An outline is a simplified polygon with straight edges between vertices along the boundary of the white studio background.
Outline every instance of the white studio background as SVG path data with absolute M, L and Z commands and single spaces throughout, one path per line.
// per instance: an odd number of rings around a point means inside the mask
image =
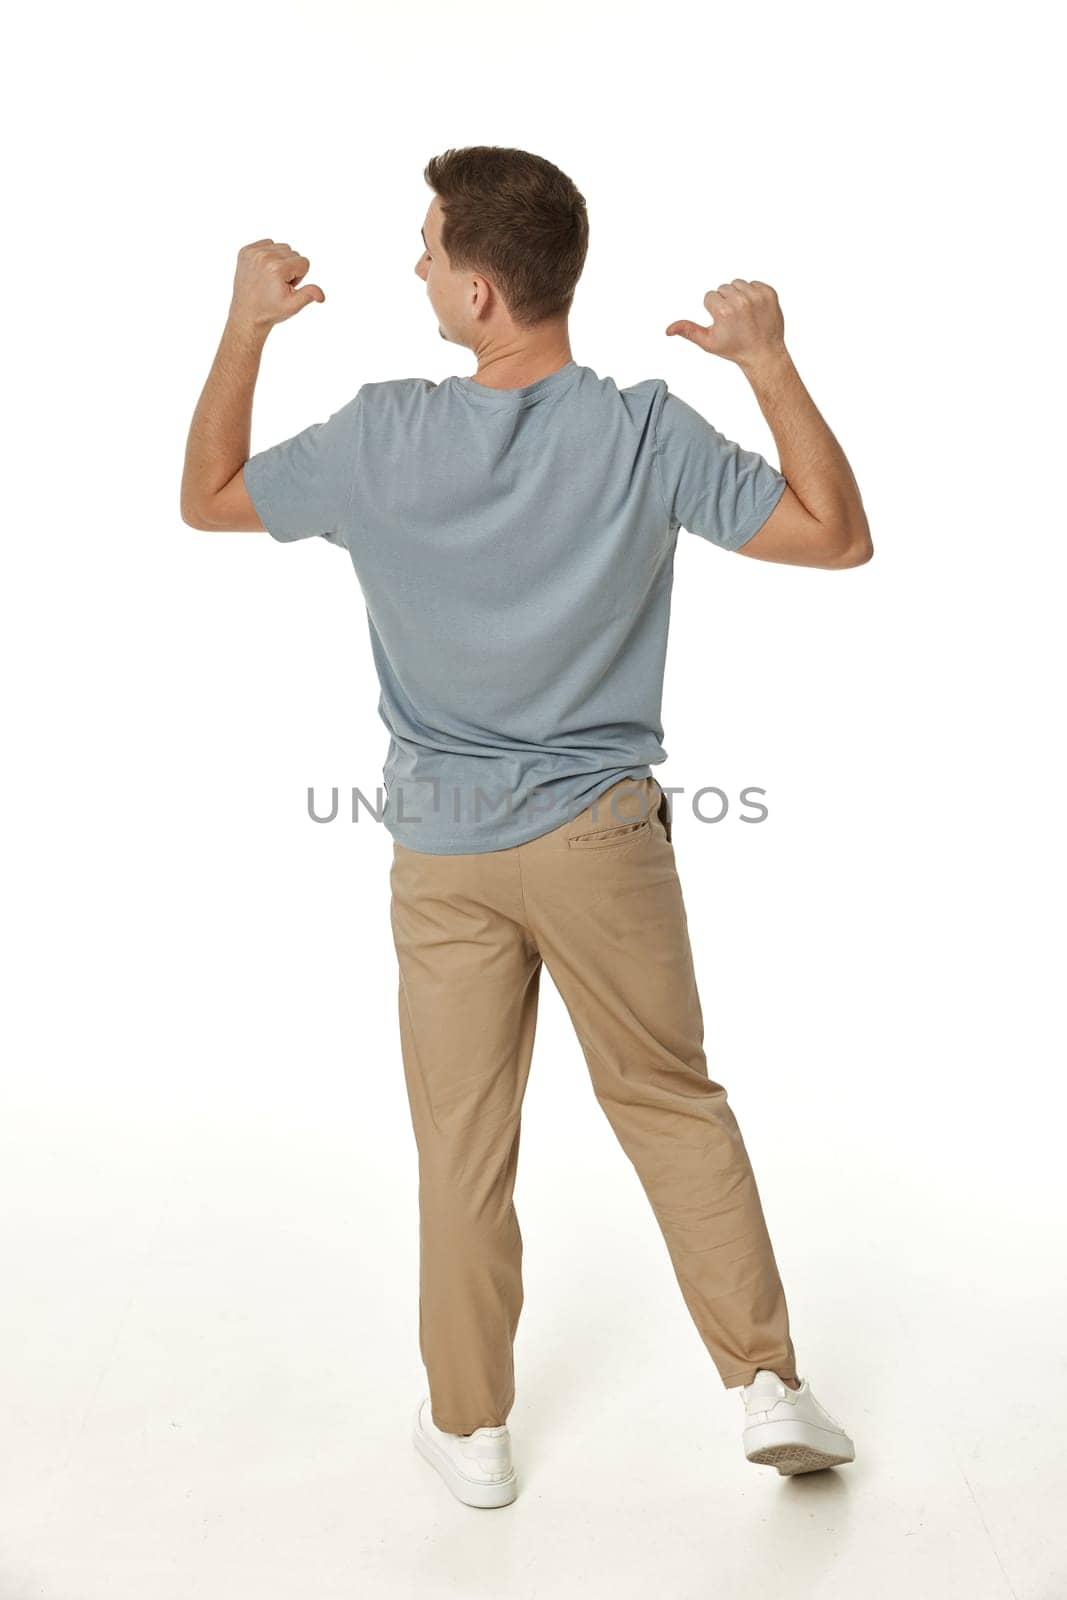
M 2 629 L 5 675 L 4 1054 L 1 1118 L 0 1597 L 344 1596 L 692 1595 L 1051 1596 L 1066 1565 L 1044 1541 L 1059 1461 L 1041 1424 L 1064 1399 L 1062 1119 L 1062 290 L 1053 50 L 1042 7 L 597 5 L 514 7 L 223 4 L 61 6 L 17 20 L 4 78 L 9 157 L 8 462 Z M 186 432 L 225 319 L 237 249 L 258 236 L 293 242 L 327 296 L 270 335 L 253 412 L 254 451 L 330 414 L 368 380 L 474 371 L 471 353 L 442 341 L 416 268 L 430 155 L 470 142 L 521 145 L 557 162 L 588 199 L 592 243 L 570 326 L 574 357 L 624 386 L 658 374 L 728 435 L 778 460 L 744 375 L 662 330 L 729 277 L 763 278 L 779 290 L 792 358 L 857 473 L 877 550 L 867 567 L 830 573 L 744 561 L 680 532 L 663 718 L 677 850 L 704 1006 L 710 1074 L 726 1084 L 751 1151 L 789 1298 L 800 1369 L 858 1439 L 855 1467 L 788 1485 L 742 1461 L 737 1414 L 689 1320 L 650 1209 L 596 1102 L 566 1013 L 546 970 L 516 1196 L 527 1269 L 513 1429 L 530 1493 L 497 1519 L 472 1518 L 414 1456 L 406 1430 L 424 1379 L 417 1346 L 417 1170 L 400 1060 L 388 901 L 389 836 L 375 821 L 312 823 L 306 790 L 376 793 L 386 749 L 362 601 L 347 555 L 327 544 L 190 530 L 177 511 Z M 708 784 L 731 797 L 722 823 L 698 822 L 689 797 Z M 744 786 L 765 788 L 766 823 L 739 821 Z

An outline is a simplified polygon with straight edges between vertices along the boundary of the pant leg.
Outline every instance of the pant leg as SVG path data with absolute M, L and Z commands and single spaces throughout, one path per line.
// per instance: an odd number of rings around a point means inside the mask
M 515 1393 L 513 1346 L 522 1304 L 522 1239 L 513 1200 L 519 1145 L 521 1109 L 534 1043 L 541 963 L 537 948 L 523 924 L 518 863 L 512 850 L 448 856 L 414 851 L 395 841 L 391 874 L 391 918 L 399 971 L 398 1003 L 403 1063 L 418 1154 L 420 1226 L 419 1345 L 428 1377 L 433 1421 L 446 1432 L 465 1433 L 506 1421 Z
M 797 1377 L 785 1296 L 748 1153 L 723 1084 L 710 1080 L 703 1045 L 703 1022 L 665 796 L 654 778 L 626 779 L 602 796 L 596 815 L 590 809 L 541 838 L 519 846 L 529 927 L 570 1014 L 590 1070 L 594 1091 L 642 1183 L 662 1232 L 688 1309 L 726 1388 L 750 1382 L 761 1366 L 791 1380 Z

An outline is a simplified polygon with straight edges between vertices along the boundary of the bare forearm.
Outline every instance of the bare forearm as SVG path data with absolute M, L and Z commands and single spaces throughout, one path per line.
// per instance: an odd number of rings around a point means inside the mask
M 858 485 L 843 450 L 813 402 L 785 346 L 740 364 L 748 379 L 775 440 L 781 471 L 811 516 L 830 529 L 848 529 L 862 534 L 868 527 Z
M 263 348 L 270 328 L 248 321 L 231 318 L 227 320 L 213 363 L 196 408 L 189 431 L 181 489 L 182 515 L 193 514 L 209 505 L 213 497 L 231 480 L 249 458 L 252 406 Z

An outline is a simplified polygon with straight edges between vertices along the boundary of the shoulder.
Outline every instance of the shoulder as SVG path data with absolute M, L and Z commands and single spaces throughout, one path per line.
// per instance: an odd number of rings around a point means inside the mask
M 434 393 L 439 385 L 428 378 L 410 377 L 378 381 L 366 382 L 360 388 L 355 398 L 368 408 L 383 409 L 408 406 L 419 403 Z
M 654 425 L 659 439 L 663 441 L 677 440 L 683 443 L 688 443 L 695 439 L 705 441 L 712 425 L 708 419 L 691 404 L 669 388 L 665 381 L 658 379 L 653 408 Z
M 651 420 L 654 426 L 657 422 L 667 393 L 667 382 L 661 378 L 646 378 L 619 390 L 620 397 L 634 416 L 643 420 Z

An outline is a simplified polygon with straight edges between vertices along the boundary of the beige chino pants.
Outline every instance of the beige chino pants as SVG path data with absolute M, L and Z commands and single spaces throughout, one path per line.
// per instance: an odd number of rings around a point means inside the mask
M 672 839 L 669 802 L 655 778 L 624 778 L 571 820 L 531 841 L 496 851 L 447 855 L 414 851 L 394 840 L 390 914 L 399 967 L 399 1015 L 403 1063 L 418 1154 L 420 1230 L 419 1340 L 436 1426 L 456 1434 L 505 1422 L 515 1399 L 513 1346 L 523 1299 L 521 1234 L 513 1201 L 523 1100 L 534 1042 L 540 973 L 544 962 L 565 1003 L 587 1062 L 595 1093 L 650 1200 L 687 1307 L 726 1388 L 751 1382 L 761 1366 L 793 1381 L 797 1375 L 786 1301 L 749 1157 L 723 1085 L 709 1079 L 703 1044 L 703 1023 Z

